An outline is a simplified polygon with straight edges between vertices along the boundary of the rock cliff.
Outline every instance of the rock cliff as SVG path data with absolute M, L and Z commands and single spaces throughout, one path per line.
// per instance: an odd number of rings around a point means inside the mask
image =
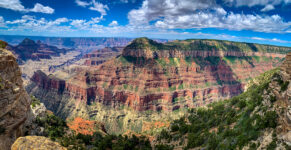
M 163 44 L 144 38 L 135 40 L 124 49 L 121 56 L 111 59 L 100 65 L 93 67 L 75 67 L 62 72 L 58 72 L 48 76 L 39 71 L 35 73 L 32 79 L 32 84 L 26 88 L 30 93 L 43 100 L 44 104 L 58 115 L 67 118 L 78 116 L 86 117 L 110 124 L 106 129 L 110 132 L 124 132 L 129 129 L 134 131 L 141 132 L 144 124 L 162 119 L 167 120 L 182 115 L 187 108 L 192 108 L 206 105 L 210 103 L 237 95 L 243 92 L 245 84 L 252 78 L 279 65 L 290 48 L 244 43 L 210 40 L 198 40 L 176 41 Z
M 0 136 L 0 145 L 1 149 L 6 150 L 10 149 L 11 144 L 15 141 L 17 137 L 24 135 L 25 130 L 24 129 L 25 123 L 29 117 L 30 109 L 30 99 L 27 94 L 23 87 L 21 76 L 21 72 L 14 56 L 10 51 L 3 49 L 6 45 L 3 41 L 0 41 L 1 45 L 0 50 L 0 131 L 1 129 Z

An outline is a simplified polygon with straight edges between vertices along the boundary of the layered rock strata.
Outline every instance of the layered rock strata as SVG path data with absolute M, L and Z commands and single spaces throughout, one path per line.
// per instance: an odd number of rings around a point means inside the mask
M 84 64 L 84 65 L 89 66 L 94 66 L 99 65 L 107 61 L 108 59 L 113 58 L 121 54 L 123 47 L 115 47 L 109 48 L 111 47 L 107 47 L 100 50 L 96 50 L 88 54 L 84 55 L 83 59 L 85 59 Z

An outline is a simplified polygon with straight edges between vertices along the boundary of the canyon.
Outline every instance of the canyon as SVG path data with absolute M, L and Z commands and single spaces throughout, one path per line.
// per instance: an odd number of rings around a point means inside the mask
M 16 45 L 22 41 L 26 38 L 28 38 L 35 41 L 40 41 L 43 43 L 50 45 L 56 46 L 60 48 L 70 48 L 87 50 L 100 48 L 100 44 L 102 47 L 123 46 L 127 45 L 132 39 L 133 38 L 121 38 L 115 37 L 117 38 L 105 37 L 52 37 L 32 36 L 25 36 L 5 35 L 0 35 L 0 40 L 2 40 L 7 42 L 12 45 Z M 161 41 L 165 41 L 167 40 L 163 40 Z
M 291 49 L 287 47 L 281 47 L 248 43 L 244 43 L 214 40 L 196 40 L 174 41 L 166 43 L 161 43 L 145 38 L 138 38 L 133 41 L 123 49 L 122 54 L 103 62 L 99 65 L 76 66 L 71 66 L 63 70 L 54 72 L 53 74 L 48 75 L 40 71 L 35 72 L 31 80 L 33 82 L 26 87 L 27 91 L 38 98 L 51 110 L 57 115 L 68 120 L 78 117 L 95 120 L 104 123 L 106 130 L 110 133 L 126 133 L 130 132 L 145 133 L 152 135 L 160 131 L 160 128 L 153 128 L 147 131 L 144 125 L 162 121 L 166 123 L 185 114 L 188 108 L 202 107 L 214 102 L 232 97 L 243 92 L 245 87 L 246 83 L 256 76 L 281 64 L 285 56 Z
M 30 39 L 26 38 L 22 41 L 22 42 L 15 46 L 9 45 L 5 48 L 13 52 L 18 59 L 18 63 L 22 63 L 23 61 L 30 60 L 51 59 L 52 56 L 60 56 L 60 54 L 64 54 L 70 51 L 72 51 L 72 49 L 63 49 L 65 48 L 60 49 L 55 46 L 51 46 L 46 44 L 41 43 L 41 41 L 38 41 L 36 42 Z

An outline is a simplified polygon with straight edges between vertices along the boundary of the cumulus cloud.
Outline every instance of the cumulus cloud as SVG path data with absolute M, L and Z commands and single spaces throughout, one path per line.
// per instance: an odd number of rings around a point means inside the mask
M 241 14 L 236 14 L 232 12 L 227 12 L 213 0 L 187 0 L 183 1 L 175 0 L 145 0 L 140 8 L 130 11 L 128 15 L 129 20 L 131 25 L 137 26 L 144 25 L 153 26 L 164 29 L 173 29 L 178 28 L 182 29 L 201 28 L 217 28 L 233 30 L 251 30 L 261 32 L 273 32 L 280 33 L 285 32 L 290 29 L 291 22 L 284 22 L 282 18 L 278 15 L 266 16 L 256 15 L 239 13 Z
M 99 12 L 101 15 L 102 16 L 108 15 L 107 14 L 107 10 L 109 10 L 109 7 L 108 6 L 98 2 L 95 0 L 90 1 L 92 2 L 80 1 L 82 0 L 77 0 L 75 1 L 78 6 L 85 7 L 89 6 L 89 9 L 92 10 Z
M 36 3 L 32 9 L 25 8 L 21 3 L 19 0 L 1 0 L 0 3 L 0 7 L 13 10 L 15 11 L 28 12 L 37 12 L 50 14 L 54 13 L 54 9 L 48 6 L 43 6 L 42 4 Z
M 271 39 L 259 37 L 251 37 L 250 39 L 262 41 L 272 42 L 285 43 L 291 43 L 291 41 L 288 41 L 275 38 Z
M 21 31 L 25 30 L 34 31 L 43 31 L 54 32 L 58 31 L 69 30 L 70 27 L 64 26 L 62 26 L 62 24 L 67 22 L 70 20 L 66 18 L 60 18 L 53 20 L 47 20 L 44 18 L 37 19 L 36 17 L 28 15 L 25 15 L 18 19 L 11 21 L 6 21 L 5 24 L 8 25 L 9 30 L 16 30 Z
M 174 17 L 176 16 L 187 15 L 195 13 L 195 11 L 200 9 L 215 8 L 217 7 L 216 2 L 213 0 L 186 0 L 182 1 L 178 0 L 145 0 L 142 5 L 143 6 L 139 9 L 135 9 L 129 12 L 128 17 L 129 19 L 131 24 L 137 24 L 137 23 L 141 24 L 146 23 L 153 20 L 169 16 L 173 16 Z
M 102 3 L 97 2 L 94 0 L 92 2 L 93 6 L 92 6 L 88 9 L 93 10 L 100 12 L 102 16 L 107 15 L 106 10 L 110 10 L 109 9 L 107 5 L 103 5 Z
M 77 32 L 76 36 L 80 36 L 80 32 L 85 32 L 87 37 L 89 35 L 93 36 L 97 34 L 100 36 L 120 36 L 122 35 L 130 37 L 146 36 L 150 36 L 152 38 L 169 38 L 176 39 L 195 38 L 199 38 L 222 39 L 227 40 L 242 41 L 257 40 L 262 41 L 266 43 L 270 42 L 283 43 L 290 43 L 290 42 L 283 40 L 275 38 L 271 39 L 267 39 L 259 37 L 242 37 L 225 34 L 212 34 L 199 32 L 197 33 L 183 32 L 179 32 L 172 30 L 161 30 L 147 26 L 145 27 L 138 27 L 129 25 L 123 26 L 118 25 L 118 22 L 112 21 L 111 23 L 115 26 L 105 26 L 98 24 L 102 18 L 98 17 L 87 20 L 72 19 L 64 18 L 60 18 L 53 20 L 48 20 L 44 18 L 36 18 L 35 16 L 25 15 L 18 19 L 9 21 L 5 21 L 1 15 L 0 18 L 0 32 L 5 28 L 4 33 L 10 32 L 19 33 L 25 33 L 25 31 L 29 31 L 31 33 L 42 33 L 44 32 L 48 35 L 60 36 L 60 35 L 64 36 L 67 33 L 73 34 Z
M 117 26 L 118 24 L 118 22 L 114 20 L 115 21 L 113 21 L 108 25 L 111 26 Z
M 270 5 L 270 4 L 274 6 L 274 5 L 278 5 L 283 3 L 286 4 L 291 3 L 291 0 L 224 0 L 224 2 L 230 5 L 233 5 L 237 7 L 244 6 L 252 7 L 255 6 L 263 6 Z
M 34 7 L 35 8 L 30 9 L 31 12 L 38 12 L 50 14 L 54 13 L 54 9 L 51 8 L 47 6 L 43 6 L 42 4 L 36 3 Z

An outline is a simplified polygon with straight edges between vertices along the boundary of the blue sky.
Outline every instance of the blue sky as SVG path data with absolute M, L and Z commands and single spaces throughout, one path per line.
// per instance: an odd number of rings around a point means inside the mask
M 291 0 L 0 0 L 0 34 L 15 35 L 59 36 L 72 37 L 137 37 L 146 36 L 152 38 L 175 39 L 204 38 L 251 42 L 280 45 L 285 46 L 291 46 Z

